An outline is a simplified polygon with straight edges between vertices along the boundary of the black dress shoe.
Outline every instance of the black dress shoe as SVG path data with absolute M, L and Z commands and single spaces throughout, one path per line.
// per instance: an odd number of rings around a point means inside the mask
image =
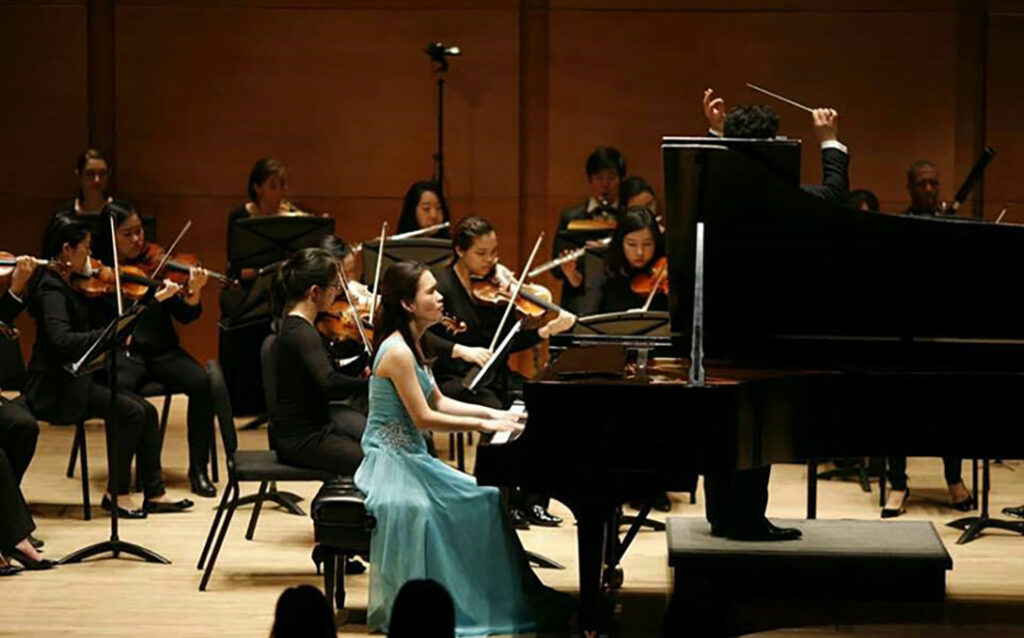
M 366 564 L 355 558 L 348 558 L 344 567 L 346 575 L 356 575 L 365 573 L 367 570 Z
M 0 566 L 0 577 L 7 576 L 11 576 L 19 573 L 23 571 L 23 568 L 15 565 L 8 564 L 6 565 Z
M 117 509 L 119 518 L 130 519 L 143 519 L 147 517 L 147 512 L 143 509 L 134 509 L 130 510 L 118 505 Z M 112 504 L 110 499 L 106 496 L 104 496 L 101 502 L 101 508 L 107 512 L 111 511 Z
M 49 570 L 55 567 L 57 563 L 49 559 L 33 560 L 16 548 L 12 548 L 6 552 L 6 557 L 10 560 L 18 561 L 26 570 L 33 571 Z
M 527 518 L 531 524 L 547 527 L 558 527 L 564 520 L 556 515 L 551 514 L 541 505 L 538 504 L 531 507 L 527 513 Z
M 216 488 L 210 480 L 206 468 L 189 468 L 188 477 L 192 492 L 203 497 L 214 497 L 218 494 Z
M 28 537 L 29 542 L 34 548 L 38 550 L 42 548 L 45 544 L 43 541 L 37 538 L 30 534 Z
M 662 512 L 669 512 L 672 506 L 670 498 L 666 492 L 661 492 L 653 499 L 652 509 Z
M 155 501 L 144 501 L 143 510 L 148 513 L 154 514 L 165 513 L 175 513 L 184 511 L 194 506 L 194 503 L 188 499 L 171 502 Z
M 728 529 L 727 536 L 731 540 L 754 541 L 774 541 L 797 540 L 802 536 L 802 532 L 795 528 L 783 528 L 775 526 L 766 519 L 762 521 L 740 526 L 733 526 Z
M 530 528 L 530 524 L 524 512 L 517 508 L 511 508 L 509 511 L 510 518 L 514 528 L 518 530 L 527 530 Z
M 1024 518 L 1024 505 L 1013 507 L 1007 507 L 1002 509 L 1002 513 L 1009 516 L 1017 518 Z

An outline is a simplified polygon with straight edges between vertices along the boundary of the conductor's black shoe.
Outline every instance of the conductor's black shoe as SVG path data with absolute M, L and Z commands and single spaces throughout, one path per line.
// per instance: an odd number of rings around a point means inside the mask
M 535 525 L 547 527 L 558 527 L 564 520 L 556 515 L 551 514 L 541 505 L 537 504 L 532 506 L 527 513 L 527 517 L 530 523 Z
M 130 519 L 143 519 L 147 517 L 147 513 L 145 509 L 134 509 L 130 510 L 118 505 L 117 510 L 119 518 Z M 101 508 L 110 513 L 112 506 L 111 500 L 106 496 L 104 496 L 101 502 Z
M 28 537 L 29 542 L 34 548 L 38 550 L 42 548 L 45 544 L 43 541 L 37 538 L 30 534 Z
M 148 500 L 144 502 L 143 508 L 146 513 L 156 514 L 163 513 L 174 513 L 181 512 L 193 507 L 194 503 L 188 499 L 171 502 L 151 501 Z
M 1006 507 L 1002 509 L 1002 513 L 1009 516 L 1017 518 L 1024 518 L 1024 505 L 1013 507 Z
M 203 497 L 214 497 L 217 493 L 216 487 L 213 485 L 208 476 L 206 468 L 190 468 L 188 474 L 189 481 L 192 492 Z
M 55 561 L 48 559 L 33 560 L 16 548 L 12 548 L 6 552 L 7 559 L 19 562 L 26 570 L 35 571 L 48 570 L 54 568 L 57 564 Z
M 530 524 L 525 514 L 522 510 L 515 508 L 511 508 L 509 511 L 510 518 L 514 528 L 518 530 L 527 530 L 530 528 Z
M 777 541 L 796 540 L 802 537 L 802 532 L 795 528 L 783 528 L 775 526 L 766 519 L 747 525 L 730 527 L 727 533 L 727 537 L 733 540 L 752 541 Z

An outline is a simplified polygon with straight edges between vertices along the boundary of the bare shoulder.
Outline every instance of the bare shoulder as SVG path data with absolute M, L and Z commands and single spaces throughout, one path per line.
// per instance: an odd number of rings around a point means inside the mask
M 403 339 L 393 339 L 391 345 L 383 354 L 377 365 L 376 374 L 381 377 L 390 378 L 396 375 L 412 371 L 415 360 L 413 353 Z

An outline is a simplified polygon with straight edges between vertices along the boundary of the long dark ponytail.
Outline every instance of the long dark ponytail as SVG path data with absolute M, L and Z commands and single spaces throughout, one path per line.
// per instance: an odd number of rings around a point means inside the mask
M 338 275 L 338 265 L 332 254 L 326 250 L 319 248 L 304 248 L 295 253 L 278 267 L 272 299 L 274 313 L 279 315 L 283 313 L 288 306 L 304 297 L 311 286 L 317 285 L 324 288 L 336 283 Z
M 401 335 L 406 344 L 413 352 L 418 363 L 422 365 L 430 362 L 425 361 L 423 351 L 417 344 L 410 327 L 411 313 L 402 305 L 403 301 L 410 303 L 414 302 L 418 291 L 420 279 L 427 268 L 423 263 L 412 261 L 392 263 L 383 274 L 380 291 L 380 305 L 375 311 L 373 351 L 378 352 L 382 342 L 397 330 Z

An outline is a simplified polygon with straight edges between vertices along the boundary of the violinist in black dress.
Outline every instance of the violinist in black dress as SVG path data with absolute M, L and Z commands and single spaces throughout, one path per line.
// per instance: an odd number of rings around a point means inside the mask
M 453 232 L 453 260 L 436 274 L 437 290 L 443 295 L 445 312 L 465 325 L 465 330 L 456 332 L 442 325 L 434 325 L 427 333 L 434 335 L 425 342 L 439 356 L 432 368 L 441 393 L 458 400 L 498 409 L 508 409 L 521 386 L 521 379 L 508 366 L 507 353 L 501 354 L 502 360 L 493 363 L 487 376 L 473 392 L 464 387 L 463 381 L 470 372 L 486 363 L 490 357 L 489 347 L 505 311 L 504 307 L 480 304 L 472 294 L 473 280 L 500 277 L 508 278 L 509 274 L 498 262 L 498 235 L 492 224 L 481 217 L 468 217 L 459 222 Z M 551 336 L 570 328 L 575 323 L 575 316 L 563 310 L 557 317 L 538 328 L 521 330 L 512 340 L 509 352 L 518 352 L 532 347 Z M 530 496 L 523 499 L 523 512 L 513 511 L 513 516 L 540 525 L 555 526 L 562 520 L 546 511 L 546 499 Z M 514 316 L 504 328 L 510 329 Z

